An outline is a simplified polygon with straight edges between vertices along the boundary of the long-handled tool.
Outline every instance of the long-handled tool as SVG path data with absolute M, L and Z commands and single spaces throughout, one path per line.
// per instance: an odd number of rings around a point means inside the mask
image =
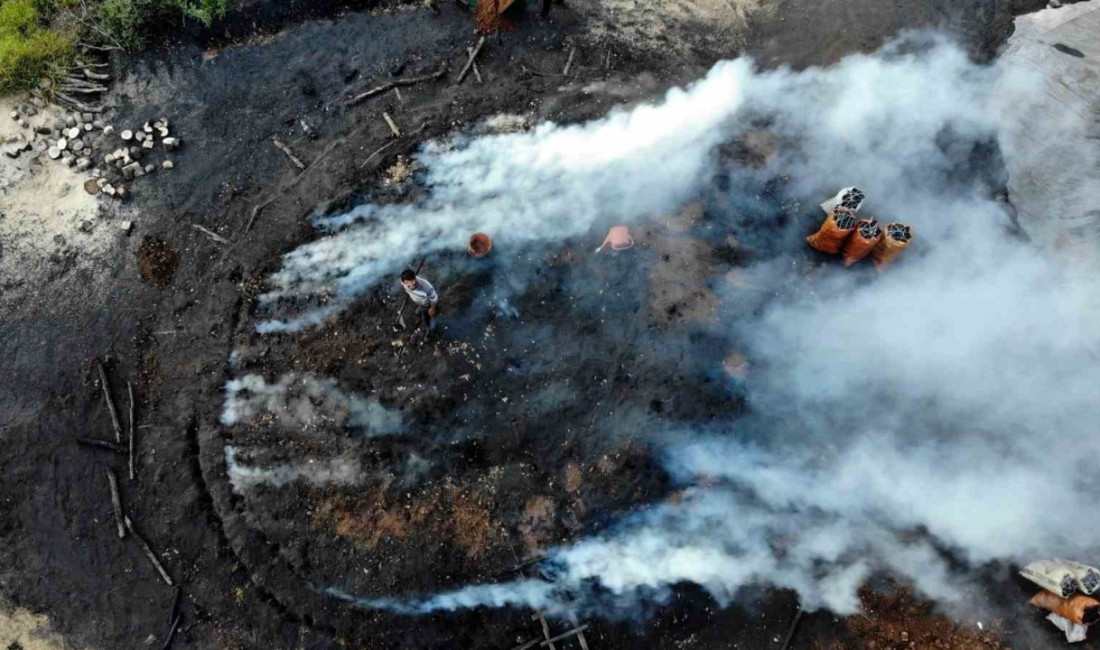
M 406 293 L 405 299 L 403 301 L 400 308 L 397 313 L 397 321 L 401 330 L 408 329 L 404 319 L 404 312 L 411 297 Z M 420 262 L 416 270 L 418 276 L 426 260 L 426 255 Z

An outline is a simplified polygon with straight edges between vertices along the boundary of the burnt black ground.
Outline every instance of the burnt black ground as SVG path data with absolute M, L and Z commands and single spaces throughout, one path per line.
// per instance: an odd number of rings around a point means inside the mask
M 193 34 L 179 45 L 113 61 L 122 79 L 115 94 L 117 123 L 135 123 L 166 114 L 186 141 L 173 174 L 139 189 L 134 200 L 141 213 L 128 255 L 95 261 L 90 275 L 73 272 L 5 294 L 0 343 L 5 372 L 0 387 L 0 499 L 0 597 L 48 615 L 72 643 L 104 648 L 138 648 L 149 634 L 163 636 L 173 591 L 159 582 L 136 546 L 115 539 L 103 471 L 109 465 L 123 475 L 124 461 L 73 444 L 74 435 L 110 436 L 110 424 L 96 384 L 93 360 L 108 357 L 116 398 L 123 405 L 125 380 L 133 376 L 139 400 L 139 480 L 122 486 L 128 510 L 183 588 L 184 623 L 176 647 L 336 647 L 342 638 L 359 647 L 508 647 L 517 634 L 534 631 L 519 612 L 479 612 L 412 622 L 362 614 L 353 625 L 288 580 L 281 558 L 215 504 L 231 500 L 224 486 L 205 481 L 217 469 L 215 459 L 200 459 L 201 436 L 211 434 L 226 376 L 225 361 L 255 281 L 276 263 L 278 254 L 313 235 L 303 217 L 325 202 L 344 199 L 374 182 L 379 168 L 416 144 L 411 138 L 360 168 L 361 163 L 389 137 L 379 114 L 388 109 L 403 128 L 434 136 L 494 112 L 532 110 L 539 119 L 578 120 L 600 115 L 619 99 L 584 94 L 553 79 L 521 77 L 520 63 L 546 71 L 560 69 L 568 53 L 563 40 L 580 32 L 576 14 L 558 11 L 553 22 L 522 21 L 517 32 L 492 40 L 480 61 L 487 85 L 427 84 L 405 90 L 402 106 L 390 95 L 348 111 L 341 99 L 383 81 L 399 63 L 410 76 L 449 62 L 454 73 L 473 39 L 469 20 L 444 2 L 438 14 L 425 9 L 335 15 L 344 5 L 314 6 L 309 23 L 293 24 L 302 3 L 274 2 L 246 4 L 230 16 L 227 29 Z M 769 64 L 827 62 L 852 49 L 872 49 L 899 28 L 949 21 L 985 56 L 1009 34 L 1011 11 L 1037 8 L 989 1 L 954 3 L 914 0 L 884 6 L 877 0 L 789 3 L 782 22 L 757 26 L 751 48 Z M 785 631 L 794 602 L 790 594 L 772 594 L 764 614 L 737 609 L 703 615 L 692 605 L 704 597 L 683 589 L 685 606 L 664 611 L 647 628 L 596 623 L 594 647 L 674 647 L 696 628 L 698 647 L 770 648 Z M 630 101 L 696 77 L 716 60 L 739 54 L 733 51 L 698 51 L 683 61 L 620 43 L 582 43 L 576 64 L 583 78 L 620 80 Z M 162 239 L 180 251 L 181 265 L 164 291 L 140 282 L 133 252 L 144 235 Z M 249 233 L 244 228 L 253 207 L 296 173 L 268 140 L 277 135 L 309 163 L 333 142 L 342 141 L 302 183 L 264 209 Z M 828 615 L 808 617 L 793 648 L 811 648 L 815 633 L 841 633 Z M 223 247 L 190 227 L 200 223 L 235 242 Z M 231 47 L 226 43 L 250 35 L 253 18 L 265 36 Z M 307 140 L 296 122 L 304 118 L 321 136 Z M 201 53 L 213 44 L 222 47 L 220 56 L 204 61 Z M 611 72 L 600 69 L 608 47 L 615 52 Z M 825 27 L 812 33 L 799 23 Z

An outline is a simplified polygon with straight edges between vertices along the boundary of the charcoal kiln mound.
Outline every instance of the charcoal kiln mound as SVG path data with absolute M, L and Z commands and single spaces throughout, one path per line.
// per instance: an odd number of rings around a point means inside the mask
M 565 240 L 496 245 L 488 257 L 472 258 L 462 245 L 428 256 L 421 271 L 442 293 L 435 327 L 425 335 L 407 309 L 407 329 L 398 324 L 404 297 L 395 280 L 372 285 L 342 311 L 300 331 L 261 332 L 268 307 L 254 300 L 243 305 L 220 422 L 203 425 L 199 435 L 204 473 L 231 544 L 259 582 L 284 607 L 307 622 L 352 631 L 366 619 L 387 621 L 395 631 L 438 624 L 453 632 L 464 628 L 451 614 L 427 619 L 389 614 L 376 608 L 379 603 L 410 602 L 464 587 L 513 580 L 524 567 L 571 541 L 596 536 L 637 509 L 679 498 L 679 489 L 662 466 L 658 443 L 666 432 L 733 423 L 745 413 L 745 384 L 766 371 L 735 346 L 737 324 L 759 313 L 775 296 L 767 286 L 809 287 L 833 273 L 853 273 L 799 243 L 821 212 L 816 204 L 798 197 L 787 176 L 761 177 L 742 141 L 721 147 L 725 169 L 700 196 L 671 213 L 653 215 L 630 226 L 634 249 L 592 252 L 608 228 L 605 223 Z M 503 635 L 515 627 L 515 610 L 493 613 Z M 768 269 L 768 260 L 783 261 L 765 283 L 747 265 Z M 480 642 L 495 638 L 480 622 Z

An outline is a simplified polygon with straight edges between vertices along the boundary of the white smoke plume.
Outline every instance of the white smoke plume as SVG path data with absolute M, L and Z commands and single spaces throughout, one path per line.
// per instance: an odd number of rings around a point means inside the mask
M 339 311 L 366 288 L 401 269 L 412 257 L 443 249 L 464 250 L 468 236 L 479 231 L 490 233 L 499 247 L 539 240 L 556 240 L 582 233 L 599 221 L 614 224 L 673 208 L 692 194 L 709 162 L 713 148 L 729 135 L 723 128 L 739 107 L 740 86 L 751 71 L 747 61 L 718 64 L 706 78 L 685 90 L 672 89 L 661 104 L 643 106 L 629 112 L 615 111 L 606 118 L 585 125 L 567 126 L 546 123 L 529 132 L 485 137 L 457 145 L 430 147 L 418 156 L 433 192 L 425 205 L 362 206 L 344 215 L 314 221 L 321 230 L 345 229 L 285 255 L 282 269 L 270 279 L 270 289 L 259 300 L 274 312 L 288 308 L 290 313 L 259 323 L 258 331 L 299 330 Z M 291 303 L 303 299 L 323 300 L 324 306 L 298 313 Z
M 282 428 L 304 430 L 327 426 L 358 428 L 365 435 L 371 437 L 398 433 L 403 428 L 400 414 L 383 406 L 373 399 L 367 399 L 342 391 L 334 378 L 321 378 L 306 374 L 291 373 L 281 377 L 274 383 L 268 383 L 261 375 L 247 374 L 228 382 L 225 389 L 226 397 L 221 418 L 222 425 L 231 426 L 240 422 L 246 422 L 263 413 L 270 413 Z
M 1100 398 L 1100 279 L 1094 259 L 1040 249 L 1010 235 L 1005 210 L 986 185 L 959 182 L 957 143 L 1004 138 L 1042 88 L 1012 71 L 974 65 L 950 43 L 925 37 L 919 47 L 893 44 L 874 56 L 852 56 L 830 68 L 753 74 L 746 62 L 720 64 L 703 82 L 663 104 L 582 127 L 542 126 L 532 134 L 476 141 L 463 150 L 429 154 L 426 161 L 448 207 L 408 208 L 401 226 L 363 226 L 290 255 L 272 297 L 315 290 L 338 277 L 346 297 L 393 268 L 399 258 L 383 251 L 400 250 L 405 257 L 435 231 L 461 234 L 486 224 L 476 211 L 491 205 L 492 230 L 518 237 L 561 237 L 584 229 L 598 213 L 620 221 L 663 209 L 691 194 L 712 145 L 762 118 L 782 144 L 770 172 L 789 174 L 805 202 L 817 202 L 855 183 L 870 197 L 863 213 L 912 224 L 918 238 L 901 262 L 879 276 L 829 267 L 802 290 L 787 291 L 756 317 L 737 312 L 738 290 L 725 289 L 722 298 L 735 318 L 722 326 L 753 363 L 748 392 L 753 416 L 702 432 L 655 432 L 651 438 L 665 446 L 668 468 L 684 488 L 681 500 L 654 506 L 600 535 L 554 551 L 548 563 L 557 585 L 590 595 L 604 614 L 631 612 L 641 601 L 661 601 L 678 582 L 692 581 L 726 604 L 748 585 L 775 585 L 797 589 L 805 607 L 851 613 L 858 608 L 856 589 L 871 573 L 885 570 L 903 576 L 929 597 L 954 603 L 970 592 L 965 573 L 949 567 L 949 560 L 975 567 L 1063 555 L 1097 561 L 1100 438 L 1095 410 Z M 410 602 L 360 601 L 361 605 L 413 611 L 524 604 L 539 608 L 548 600 L 547 582 L 525 580 L 477 586 Z M 1066 106 L 1064 114 L 1042 116 L 1064 128 L 1047 134 L 1069 149 L 1087 147 L 1082 107 Z M 754 277 L 786 287 L 797 260 L 770 261 Z M 628 128 L 658 115 L 659 138 L 622 142 L 642 135 Z M 1018 147 L 1008 149 L 1016 164 L 1051 164 Z M 516 165 L 532 172 L 513 189 L 507 179 Z M 624 202 L 606 201 L 604 184 L 618 187 Z M 1084 192 L 1100 203 L 1100 189 L 1075 187 L 1074 201 Z M 306 270 L 314 264 L 337 271 L 322 278 Z M 668 175 L 663 156 L 680 154 Z M 349 252 L 353 241 L 370 248 L 361 255 Z M 368 233 L 387 242 L 371 249 Z
M 237 494 L 243 494 L 249 489 L 261 485 L 281 487 L 300 481 L 316 486 L 337 485 L 353 485 L 359 483 L 364 474 L 358 460 L 342 458 L 322 460 L 310 459 L 301 463 L 275 465 L 267 467 L 250 466 L 242 463 L 238 460 L 239 449 L 231 445 L 225 445 L 225 456 L 230 483 Z

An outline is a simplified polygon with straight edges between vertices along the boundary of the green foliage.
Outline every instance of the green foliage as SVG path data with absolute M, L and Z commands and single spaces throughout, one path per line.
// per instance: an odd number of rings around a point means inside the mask
M 157 28 L 159 24 L 178 20 L 180 16 L 197 21 L 205 26 L 209 26 L 225 15 L 227 8 L 227 0 L 101 0 L 98 4 L 98 18 L 101 25 L 120 45 L 129 49 L 136 49 L 142 45 L 147 34 Z
M 75 35 L 61 29 L 51 29 L 46 23 L 47 16 L 42 9 L 49 9 L 39 0 L 0 0 L 0 93 L 34 85 L 43 76 L 56 69 L 63 69 L 71 59 Z
M 174 28 L 182 20 L 192 20 L 208 27 L 226 15 L 228 0 L 0 0 L 0 94 L 36 85 L 42 76 L 63 74 L 73 60 L 75 41 L 85 38 L 102 39 L 104 32 L 117 45 L 130 49 L 143 47 L 147 34 L 165 32 L 165 27 Z

